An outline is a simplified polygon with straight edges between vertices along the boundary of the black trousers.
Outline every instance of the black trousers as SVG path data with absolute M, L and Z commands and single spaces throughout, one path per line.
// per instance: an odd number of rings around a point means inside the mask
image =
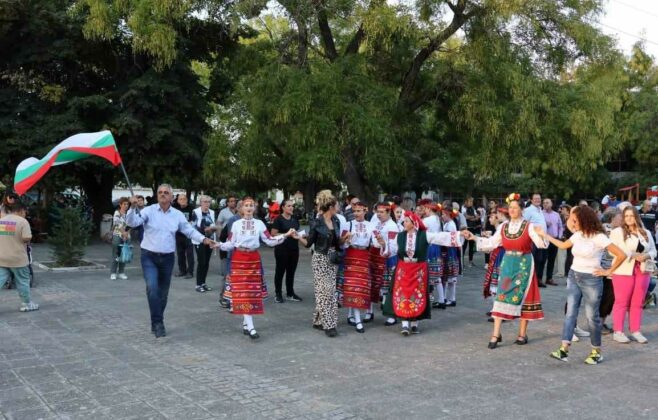
M 184 236 L 176 235 L 176 252 L 178 263 L 179 272 L 183 274 L 187 274 L 194 275 L 194 248 L 191 242 L 191 240 Z
M 547 253 L 546 266 L 546 280 L 552 280 L 553 278 L 555 262 L 557 257 L 558 249 L 555 245 L 550 244 L 546 252 Z
M 535 265 L 535 272 L 538 282 L 542 284 L 542 279 L 544 268 L 546 263 L 547 255 L 547 250 L 545 249 L 537 248 L 533 243 L 532 249 L 532 253 Z
M 571 249 L 572 248 L 568 248 L 566 253 L 565 264 L 565 271 L 564 269 L 565 276 L 568 276 L 569 271 L 570 271 L 573 260 L 573 255 Z
M 197 286 L 199 286 L 206 283 L 206 279 L 209 269 L 209 265 L 212 254 L 212 249 L 208 245 L 200 244 L 194 246 L 196 250 L 197 260 L 196 282 Z
M 468 247 L 468 254 L 469 256 L 468 260 L 472 263 L 475 251 L 476 251 L 476 242 L 474 241 L 465 241 L 464 245 L 463 246 L 463 250 L 462 261 L 466 260 L 465 259 L 466 251 Z M 472 228 L 467 229 L 472 233 L 475 234 L 480 234 L 480 229 Z
M 275 292 L 277 295 L 282 293 L 282 285 L 284 273 L 286 277 L 286 295 L 291 297 L 294 293 L 294 277 L 299 258 L 299 250 L 291 250 L 282 246 L 277 246 L 274 250 L 275 262 L 276 262 L 274 282 L 275 284 Z

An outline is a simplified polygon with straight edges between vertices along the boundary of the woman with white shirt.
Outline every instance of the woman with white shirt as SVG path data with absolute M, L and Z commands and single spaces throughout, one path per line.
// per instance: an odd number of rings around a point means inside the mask
M 263 279 L 261 259 L 258 251 L 261 239 L 266 245 L 271 247 L 281 244 L 285 239 L 295 233 L 293 228 L 287 233 L 272 237 L 262 221 L 254 218 L 255 202 L 252 197 L 247 197 L 242 200 L 242 218 L 234 222 L 229 233 L 227 241 L 214 245 L 224 251 L 233 251 L 229 275 L 231 283 L 232 297 L 232 313 L 238 315 L 243 315 L 243 335 L 249 335 L 252 340 L 260 337 L 255 329 L 253 321 L 253 315 L 264 313 L 263 298 Z
M 539 227 L 535 228 L 538 234 L 560 249 L 572 248 L 573 260 L 567 281 L 567 310 L 562 333 L 562 345 L 549 356 L 562 361 L 568 361 L 569 347 L 573 338 L 581 302 L 584 304 L 586 317 L 588 321 L 592 350 L 584 362 L 594 366 L 603 360 L 601 353 L 601 335 L 602 325 L 599 313 L 599 309 L 603 288 L 602 278 L 613 272 L 620 265 L 620 260 L 624 258 L 624 254 L 605 234 L 602 226 L 595 212 L 589 207 L 582 207 L 578 206 L 573 209 L 567 222 L 569 229 L 574 233 L 568 240 L 564 242 L 550 236 Z M 601 261 L 603 254 L 606 250 L 616 257 L 610 269 L 604 271 L 601 267 Z
M 444 288 L 445 298 L 445 302 L 441 302 L 437 307 L 443 309 L 456 306 L 456 287 L 458 279 L 462 272 L 462 257 L 461 248 L 446 246 L 442 246 L 440 250 L 439 287 Z M 442 232 L 457 232 L 457 228 L 454 219 L 458 216 L 458 212 L 450 208 L 442 209 Z
M 646 271 L 647 261 L 656 258 L 656 247 L 651 234 L 643 225 L 637 209 L 630 205 L 623 210 L 623 225 L 613 230 L 610 234 L 610 239 L 626 254 L 619 258 L 621 262 L 613 272 L 612 279 L 615 298 L 613 309 L 613 340 L 627 344 L 630 340 L 624 333 L 625 314 L 629 311 L 629 329 L 633 338 L 639 343 L 645 344 L 648 340 L 641 334 L 642 309 L 650 278 L 650 273 Z
M 342 292 L 343 296 L 343 306 L 348 307 L 348 323 L 354 326 L 358 333 L 365 333 L 361 317 L 361 311 L 366 311 L 371 308 L 371 277 L 369 267 L 369 251 L 371 246 L 378 242 L 381 252 L 385 252 L 386 245 L 384 240 L 380 235 L 377 239 L 374 234 L 374 228 L 371 223 L 365 220 L 365 204 L 357 202 L 351 205 L 355 219 L 346 225 L 344 268 L 344 280 Z

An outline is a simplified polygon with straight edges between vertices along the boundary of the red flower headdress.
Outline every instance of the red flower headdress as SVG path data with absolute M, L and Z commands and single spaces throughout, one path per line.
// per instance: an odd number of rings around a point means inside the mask
M 422 220 L 416 213 L 409 211 L 405 211 L 404 216 L 405 218 L 409 218 L 413 224 L 417 231 L 418 230 L 426 230 L 426 226 L 424 224 Z

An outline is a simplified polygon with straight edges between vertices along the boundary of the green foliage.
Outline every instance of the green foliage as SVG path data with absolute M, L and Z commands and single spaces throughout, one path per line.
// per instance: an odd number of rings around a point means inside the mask
M 88 243 L 91 231 L 91 224 L 83 215 L 83 209 L 76 207 L 59 209 L 59 218 L 57 224 L 54 226 L 52 235 L 49 237 L 48 242 L 52 247 L 52 254 L 58 266 L 63 267 L 73 267 L 78 266 L 85 253 L 85 249 Z

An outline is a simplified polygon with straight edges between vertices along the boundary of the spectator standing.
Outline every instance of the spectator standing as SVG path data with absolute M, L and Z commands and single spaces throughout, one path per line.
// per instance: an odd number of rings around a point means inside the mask
M 523 210 L 523 218 L 530 222 L 535 226 L 540 226 L 543 231 L 546 232 L 547 228 L 545 219 L 541 208 L 542 202 L 541 195 L 537 193 L 532 194 L 532 195 L 530 204 Z M 547 250 L 540 248 L 533 244 L 532 248 L 532 252 L 535 263 L 535 269 L 538 282 L 538 287 L 547 287 L 542 281 L 542 274 L 539 270 L 540 267 L 544 267 L 547 255 Z
M 301 302 L 301 298 L 294 293 L 294 277 L 299 258 L 299 248 L 298 241 L 291 237 L 287 237 L 283 243 L 275 246 L 274 253 L 276 264 L 274 280 L 275 286 L 275 301 L 283 304 L 282 287 L 284 273 L 286 278 L 286 296 L 287 300 Z M 300 228 L 299 221 L 293 216 L 294 204 L 293 200 L 289 199 L 282 201 L 281 206 L 282 211 L 281 215 L 274 220 L 272 224 L 271 235 L 275 236 L 279 234 L 289 232 L 292 228 L 296 233 Z
M 134 238 L 139 244 L 142 241 L 144 232 L 143 230 L 143 226 L 140 226 L 134 229 L 133 229 L 131 233 L 131 237 Z M 143 196 L 141 195 L 136 195 L 138 201 L 137 206 L 137 208 L 141 211 L 145 206 L 145 200 Z
M 648 341 L 641 332 L 642 312 L 645 298 L 649 285 L 651 273 L 647 269 L 647 261 L 656 259 L 657 253 L 653 238 L 649 230 L 644 228 L 640 215 L 636 208 L 632 206 L 626 206 L 622 213 L 623 225 L 613 230 L 610 235 L 610 240 L 620 248 L 627 256 L 619 266 L 613 272 L 612 278 L 615 300 L 613 308 L 613 339 L 618 342 L 627 343 L 631 340 L 624 334 L 624 327 L 627 311 L 629 315 L 629 329 L 634 340 L 644 345 Z
M 198 232 L 202 233 L 207 238 L 214 238 L 214 233 L 216 229 L 215 222 L 215 211 L 209 208 L 212 198 L 203 194 L 200 198 L 200 207 L 193 210 L 190 220 Z M 206 279 L 209 267 L 210 259 L 212 255 L 212 249 L 207 245 L 195 240 L 191 240 L 196 252 L 197 258 L 196 285 L 195 291 L 202 293 L 213 290 L 206 284 Z
M 562 221 L 563 227 L 563 234 L 561 238 L 562 241 L 565 241 L 569 239 L 573 233 L 567 223 L 568 219 L 569 219 L 572 208 L 569 204 L 564 204 L 560 206 L 560 216 Z M 566 250 L 565 255 L 563 268 L 564 272 L 564 277 L 567 277 L 573 261 L 573 255 L 570 247 L 569 249 Z
M 126 220 L 128 225 L 134 227 L 144 225 L 144 238 L 141 244 L 141 263 L 146 285 L 146 292 L 149 305 L 151 321 L 151 330 L 157 338 L 166 336 L 166 330 L 164 324 L 164 313 L 167 303 L 172 273 L 175 261 L 176 239 L 176 233 L 181 232 L 187 237 L 211 246 L 214 242 L 194 229 L 182 212 L 172 207 L 172 189 L 170 185 L 164 184 L 158 187 L 157 191 L 158 203 L 145 207 L 142 211 L 137 211 L 137 199 L 134 195 L 130 200 L 131 208 L 127 214 Z
M 29 223 L 25 218 L 26 214 L 25 207 L 18 199 L 11 204 L 4 203 L 3 210 L 5 214 L 0 220 L 0 290 L 13 274 L 17 291 L 21 300 L 19 311 L 24 312 L 39 310 L 39 305 L 31 300 L 29 260 L 25 245 L 31 241 L 32 235 Z
M 118 208 L 114 213 L 112 227 L 112 258 L 110 279 L 116 281 L 117 277 L 122 280 L 127 280 L 128 278 L 124 271 L 125 269 L 125 263 L 120 261 L 122 246 L 130 242 L 130 229 L 126 222 L 126 217 L 130 202 L 127 197 L 120 197 L 118 204 Z
M 467 197 L 464 204 L 463 214 L 466 220 L 466 224 L 468 231 L 475 235 L 480 235 L 482 226 L 480 215 L 474 206 L 472 197 Z M 473 258 L 476 247 L 475 241 L 466 241 L 463 246 L 463 259 L 465 259 L 466 252 L 468 248 L 468 266 L 473 268 Z
M 653 210 L 652 205 L 650 200 L 644 200 L 641 208 L 639 212 L 640 217 L 645 229 L 646 229 L 650 232 L 653 237 L 656 231 L 657 213 Z
M 343 214 L 347 221 L 351 221 L 355 220 L 355 217 L 353 209 L 353 205 L 359 202 L 359 199 L 352 194 L 348 194 L 346 198 L 346 203 Z
M 545 198 L 543 201 L 543 214 L 546 224 L 547 229 L 546 233 L 554 238 L 562 238 L 564 231 L 564 227 L 560 215 L 552 209 L 553 204 L 551 199 Z M 541 281 L 544 272 L 544 268 L 546 268 L 545 278 L 546 278 L 545 284 L 555 286 L 559 284 L 553 280 L 554 268 L 558 250 L 558 247 L 552 243 L 550 243 L 546 252 L 546 258 L 542 263 L 541 267 L 538 267 L 538 280 Z
M 176 251 L 178 262 L 178 270 L 176 277 L 194 278 L 194 248 L 192 243 L 188 237 L 181 232 L 177 232 L 176 237 Z M 191 220 L 193 208 L 189 203 L 186 194 L 182 193 L 177 195 L 177 198 L 174 207 L 180 211 L 188 222 Z
M 217 228 L 220 232 L 220 241 L 226 241 L 227 239 L 229 230 L 225 229 L 232 218 L 237 214 L 238 208 L 238 203 L 237 198 L 233 195 L 229 195 L 226 200 L 226 207 L 220 211 L 216 222 Z M 220 304 L 228 306 L 224 298 L 224 291 L 226 283 L 226 277 L 228 274 L 228 252 L 220 249 L 219 253 L 220 259 L 220 275 L 222 278 L 222 284 L 220 290 Z

